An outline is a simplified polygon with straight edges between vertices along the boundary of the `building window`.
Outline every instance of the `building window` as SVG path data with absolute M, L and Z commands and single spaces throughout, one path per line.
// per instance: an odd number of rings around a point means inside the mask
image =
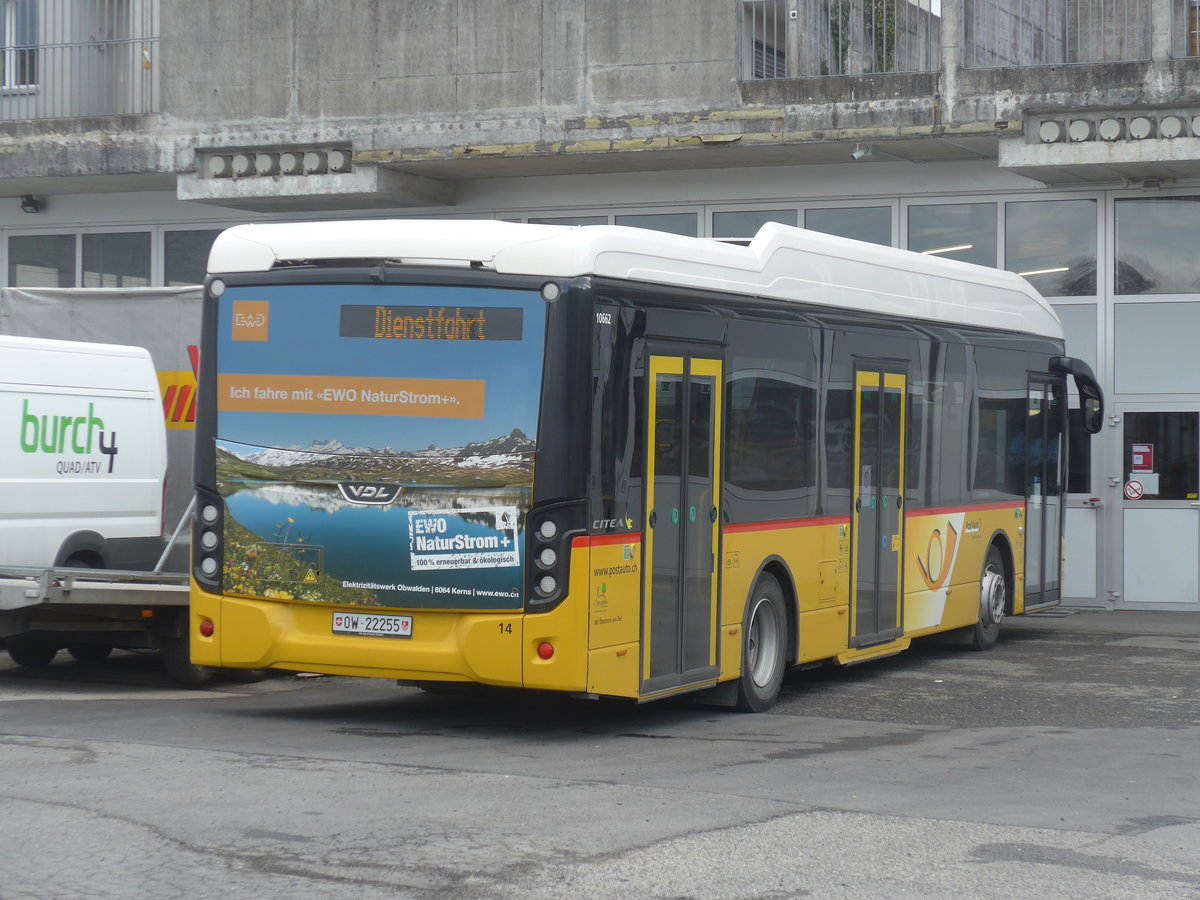
M 164 232 L 164 281 L 167 286 L 181 286 L 203 284 L 206 275 L 208 254 L 214 241 L 222 231 L 218 230 L 190 230 L 168 231 Z
M 797 211 L 793 209 L 779 209 L 777 210 L 757 210 L 714 212 L 712 220 L 712 236 L 716 238 L 733 239 L 752 239 L 765 223 L 774 222 L 792 226 L 797 226 Z
M 36 0 L 3 0 L 3 89 L 35 86 L 37 82 L 37 39 L 38 25 Z
M 1043 296 L 1094 296 L 1097 291 L 1097 205 L 1094 199 L 1051 201 L 1014 201 L 1005 204 L 1005 268 L 1024 276 Z
M 145 287 L 150 285 L 151 236 L 149 232 L 86 234 L 82 235 L 83 287 Z
M 1115 203 L 1116 265 L 1115 279 L 1116 293 L 1130 295 L 1186 293 L 1200 292 L 1200 271 L 1195 264 L 1197 238 L 1200 234 L 1200 196 L 1167 197 L 1118 199 Z
M 839 236 L 888 246 L 892 246 L 892 211 L 890 207 L 847 207 L 849 208 L 807 209 L 804 215 L 804 227 L 808 229 Z
M 607 216 L 561 216 L 557 217 L 528 218 L 528 223 L 535 224 L 544 224 L 564 226 L 605 225 L 610 223 Z
M 698 235 L 697 226 L 698 216 L 694 213 L 668 213 L 664 214 L 639 214 L 617 215 L 614 224 L 660 231 L 680 235 L 694 237 Z
M 911 205 L 908 212 L 908 249 L 918 252 L 992 267 L 996 267 L 998 246 L 997 227 L 997 207 L 995 203 L 965 203 L 961 204 Z
M 44 235 L 10 236 L 8 244 L 9 257 L 8 274 L 8 285 L 15 287 L 74 287 L 76 279 L 76 236 L 72 234 L 52 234 Z

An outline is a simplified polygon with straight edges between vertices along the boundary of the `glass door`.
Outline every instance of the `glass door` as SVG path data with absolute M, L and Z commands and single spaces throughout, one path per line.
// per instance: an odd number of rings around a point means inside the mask
M 1121 543 L 1123 584 L 1118 604 L 1126 607 L 1175 609 L 1200 608 L 1200 413 L 1193 409 L 1167 410 L 1128 406 L 1119 410 L 1123 431 L 1121 484 L 1122 488 Z
M 718 547 L 721 413 L 721 361 L 716 359 L 685 356 L 650 356 L 650 395 L 647 405 L 651 446 L 648 456 L 646 520 L 643 524 L 644 543 L 643 694 L 713 679 L 717 673 L 717 585 L 715 560 Z

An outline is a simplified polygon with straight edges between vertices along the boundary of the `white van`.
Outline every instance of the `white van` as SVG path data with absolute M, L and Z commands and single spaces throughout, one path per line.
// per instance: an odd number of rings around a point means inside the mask
M 0 335 L 0 567 L 80 567 L 140 570 L 152 569 L 163 550 L 164 483 L 167 466 L 166 428 L 157 377 L 149 352 L 143 348 Z

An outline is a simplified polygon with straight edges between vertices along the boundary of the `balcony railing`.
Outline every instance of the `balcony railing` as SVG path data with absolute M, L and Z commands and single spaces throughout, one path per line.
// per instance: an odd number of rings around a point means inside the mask
M 1151 58 L 1151 0 L 965 0 L 963 23 L 963 64 L 971 69 L 1007 66 L 1035 66 L 1144 60 Z
M 1172 57 L 1200 57 L 1200 0 L 742 0 L 741 77 L 747 81 L 787 78 L 931 71 L 941 68 L 943 3 L 957 7 L 960 31 L 961 67 L 978 68 L 1151 60 L 1154 31 L 1170 29 Z
M 941 27 L 940 0 L 798 0 L 792 8 L 782 0 L 744 0 L 743 11 L 744 81 L 796 77 L 929 71 L 940 67 Z
M 0 121 L 136 114 L 158 111 L 158 0 L 0 0 L 3 62 L 0 66 Z

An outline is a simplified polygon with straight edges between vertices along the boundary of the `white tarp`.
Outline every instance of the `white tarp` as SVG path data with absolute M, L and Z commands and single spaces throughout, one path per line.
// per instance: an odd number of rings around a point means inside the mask
M 192 461 L 193 433 L 191 417 L 196 389 L 194 362 L 198 358 L 203 290 L 199 286 L 182 288 L 115 289 L 109 288 L 0 288 L 0 334 L 139 346 L 149 349 L 163 390 L 164 414 L 167 418 L 168 470 L 166 509 L 168 535 L 174 528 L 192 497 Z

